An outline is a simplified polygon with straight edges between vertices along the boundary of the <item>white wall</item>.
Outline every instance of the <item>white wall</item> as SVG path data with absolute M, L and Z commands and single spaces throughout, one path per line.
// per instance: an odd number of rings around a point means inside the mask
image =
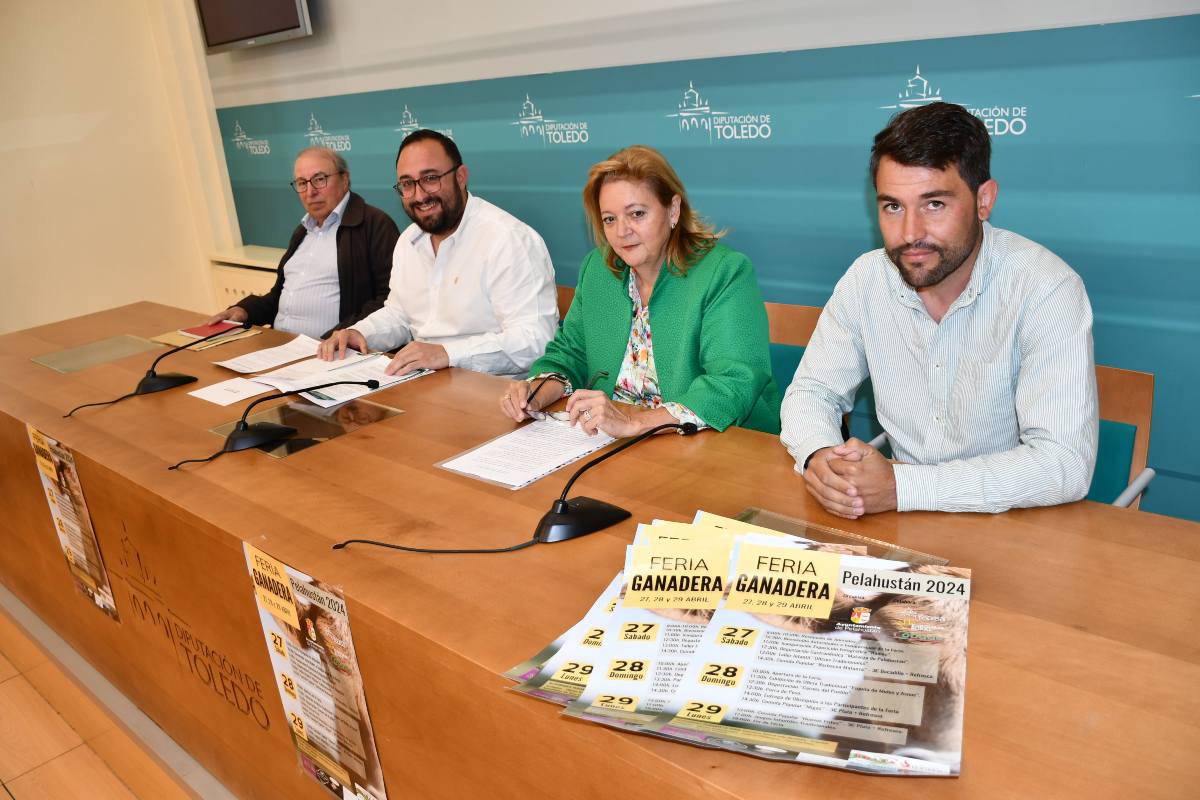
M 368 91 L 578 69 L 755 53 L 1105 23 L 1200 12 L 1198 0 L 930 0 L 902 3 L 879 0 L 747 0 L 739 3 L 704 0 L 608 0 L 602 4 L 572 0 L 523 0 L 419 3 L 390 0 L 309 0 L 315 34 L 310 38 L 207 57 L 216 108 Z
M 101 3 L 72 0 L 3 0 L 0 4 L 0 30 L 5 31 L 5 45 L 0 50 L 0 73 L 6 76 L 0 96 L 0 150 L 3 166 L 0 195 L 0 276 L 5 290 L 0 298 L 0 331 L 10 331 L 145 299 L 201 310 L 211 306 L 206 255 L 213 247 L 233 244 L 236 231 L 203 58 L 189 4 L 183 0 L 107 0 Z

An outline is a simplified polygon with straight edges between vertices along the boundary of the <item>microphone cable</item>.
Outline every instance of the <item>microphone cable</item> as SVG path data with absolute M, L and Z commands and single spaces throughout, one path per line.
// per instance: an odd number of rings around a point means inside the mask
M 538 543 L 537 534 L 531 539 L 512 546 L 497 548 L 443 549 L 414 547 L 367 539 L 349 539 L 332 545 L 332 550 L 341 550 L 352 544 L 364 544 L 408 552 L 427 554 L 488 554 L 512 552 L 526 548 Z M 573 475 L 564 488 L 558 502 L 565 503 L 568 492 L 577 479 L 589 468 L 661 431 L 677 428 L 683 436 L 696 433 L 698 429 L 694 423 L 687 423 L 669 423 L 657 426 L 624 442 L 607 453 L 590 461 L 584 465 Z
M 472 549 L 444 549 L 420 548 L 394 544 L 375 540 L 363 539 L 349 539 L 332 545 L 332 549 L 337 550 L 343 549 L 349 544 L 364 544 L 409 552 L 429 554 L 486 554 L 512 552 L 529 547 L 537 543 L 536 537 L 521 543 L 508 547 Z
M 170 349 L 160 354 L 152 363 L 147 372 L 134 391 L 110 401 L 88 403 L 77 406 L 64 415 L 63 418 L 69 418 L 78 411 L 90 407 L 108 406 L 138 395 L 154 393 L 197 380 L 193 377 L 174 374 L 161 377 L 187 379 L 170 384 L 154 386 L 146 382 L 159 377 L 155 371 L 158 364 L 166 357 L 181 351 L 225 335 L 236 328 L 231 327 Z M 254 326 L 248 321 L 240 323 L 241 330 L 248 330 Z
M 69 418 L 77 411 L 89 407 L 108 406 L 137 395 L 136 391 L 124 395 L 113 400 L 88 403 L 80 405 L 74 408 L 67 413 L 63 415 L 63 418 Z
M 185 459 L 174 464 L 168 467 L 168 470 L 176 470 L 183 465 L 191 463 L 207 463 L 212 461 L 226 452 L 235 452 L 222 449 L 215 452 L 210 456 L 203 458 L 197 458 Z

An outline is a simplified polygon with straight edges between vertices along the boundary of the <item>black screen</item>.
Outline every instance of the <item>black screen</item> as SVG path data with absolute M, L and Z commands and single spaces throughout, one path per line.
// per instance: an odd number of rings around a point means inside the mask
M 302 24 L 296 0 L 256 0 L 249 2 L 242 0 L 196 0 L 207 45 L 213 47 L 245 39 L 258 37 L 298 28 Z

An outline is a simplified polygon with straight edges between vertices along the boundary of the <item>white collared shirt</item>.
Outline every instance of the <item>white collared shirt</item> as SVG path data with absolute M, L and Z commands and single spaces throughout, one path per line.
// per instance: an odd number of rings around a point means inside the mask
M 337 233 L 351 194 L 347 191 L 343 198 L 319 226 L 311 214 L 305 214 L 300 223 L 308 230 L 298 248 L 283 266 L 284 280 L 274 324 L 275 328 L 287 332 L 302 333 L 317 339 L 340 322 L 340 286 L 337 258 Z
M 917 293 L 905 284 L 882 248 L 859 257 L 838 284 L 825 308 L 782 405 L 782 440 L 800 468 L 811 453 L 840 443 L 840 417 L 851 408 L 857 388 L 869 376 L 872 382 L 878 421 L 886 431 L 897 463 L 894 469 L 899 510 L 998 511 L 1074 501 L 1087 494 L 1096 458 L 1098 417 L 1090 306 L 1082 280 L 1059 257 L 1032 241 L 985 223 L 983 241 L 968 284 L 938 324 L 930 317 Z
M 440 344 L 447 350 L 450 365 L 499 375 L 523 377 L 534 360 L 542 355 L 557 326 L 557 301 L 553 266 L 543 239 L 532 228 L 501 209 L 470 193 L 458 228 L 441 242 L 435 256 L 430 236 L 413 223 L 400 235 L 394 253 L 389 295 L 383 307 L 354 325 L 373 350 L 391 350 L 412 340 Z

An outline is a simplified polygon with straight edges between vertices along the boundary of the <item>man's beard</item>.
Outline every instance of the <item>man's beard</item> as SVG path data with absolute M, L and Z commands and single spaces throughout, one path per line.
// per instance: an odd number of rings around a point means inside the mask
M 414 208 L 419 202 L 415 200 L 404 206 L 405 212 L 424 232 L 439 235 L 455 229 L 461 220 L 465 207 L 465 194 L 457 184 L 453 188 L 452 199 L 445 198 L 441 195 L 431 196 L 425 199 L 436 201 L 438 208 L 432 216 L 420 218 Z
M 943 247 L 923 240 L 886 250 L 888 257 L 897 268 L 903 280 L 913 289 L 919 289 L 937 285 L 960 268 L 975 249 L 982 236 L 982 225 L 977 223 L 971 237 L 957 246 Z M 938 258 L 936 266 L 921 274 L 904 265 L 901 260 L 901 256 L 910 249 L 936 251 Z

